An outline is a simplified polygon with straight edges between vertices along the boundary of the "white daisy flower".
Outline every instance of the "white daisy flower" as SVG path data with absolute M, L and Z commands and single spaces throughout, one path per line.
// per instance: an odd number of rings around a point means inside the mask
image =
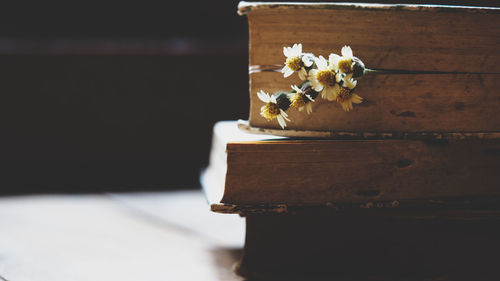
M 273 120 L 275 118 L 277 119 L 280 126 L 284 129 L 286 126 L 286 121 L 291 121 L 285 111 L 279 107 L 277 100 L 275 95 L 270 96 L 270 95 L 261 90 L 257 94 L 260 100 L 267 104 L 261 107 L 261 115 L 269 121 Z
M 344 79 L 343 85 L 340 88 L 340 90 L 336 98 L 336 101 L 341 104 L 342 108 L 346 111 L 348 112 L 353 109 L 353 103 L 357 104 L 361 103 L 363 99 L 358 95 L 354 93 L 353 92 L 354 89 L 357 83 L 358 82 L 352 79 L 352 74 L 348 74 Z
M 337 58 L 336 61 L 337 68 L 343 73 L 347 74 L 352 73 L 354 65 L 354 60 L 353 53 L 352 49 L 348 46 L 344 46 L 341 51 L 342 56 Z
M 284 47 L 283 52 L 286 57 L 285 65 L 281 71 L 284 75 L 285 78 L 288 77 L 297 71 L 300 79 L 304 81 L 307 77 L 307 72 L 305 68 L 313 65 L 314 59 L 313 61 L 314 56 L 311 54 L 306 54 L 302 53 L 302 44 L 294 44 L 293 47 Z
M 291 106 L 296 108 L 300 111 L 303 111 L 305 107 L 307 114 L 313 113 L 312 112 L 312 102 L 314 102 L 314 100 L 311 96 L 307 94 L 295 85 L 291 86 L 295 93 L 291 94 L 291 99 L 290 97 L 291 105 Z
M 312 88 L 316 91 L 321 93 L 321 97 L 331 101 L 335 99 L 337 94 L 340 89 L 339 84 L 338 84 L 341 80 L 342 76 L 336 72 L 336 64 L 332 63 L 335 57 L 332 53 L 329 58 L 330 63 L 327 62 L 325 58 L 321 56 L 315 59 L 317 69 L 313 69 L 309 71 L 308 79 L 311 83 Z

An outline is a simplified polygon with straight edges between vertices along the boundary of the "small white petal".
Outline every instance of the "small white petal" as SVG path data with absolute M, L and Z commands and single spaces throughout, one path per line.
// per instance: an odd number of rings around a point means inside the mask
M 294 55 L 297 56 L 301 55 L 302 53 L 302 44 L 300 43 L 298 44 L 294 44 L 293 49 Z
M 278 115 L 277 118 L 279 124 L 282 128 L 283 130 L 286 126 L 286 123 L 282 116 L 280 115 Z
M 358 81 L 356 81 L 351 78 L 352 76 L 352 74 L 347 75 L 344 79 L 344 84 L 343 86 L 347 88 L 352 89 L 356 86 L 357 82 Z
M 319 70 L 320 69 L 326 69 L 327 67 L 327 62 L 325 58 L 321 56 L 317 57 L 319 58 L 315 58 L 315 62 Z
M 287 118 L 288 116 L 288 115 L 284 110 L 280 109 L 280 115 L 284 117 L 287 121 L 291 121 Z
M 285 78 L 290 76 L 295 72 L 287 66 L 283 69 L 285 70 L 284 75 Z
M 265 102 L 263 103 L 268 103 L 270 100 L 270 96 L 262 90 L 258 92 L 257 95 L 261 101 Z
M 340 56 L 336 55 L 338 54 L 330 54 L 329 57 L 329 65 L 331 70 L 337 71 L 338 69 L 338 61 L 340 60 Z
M 291 55 L 291 48 L 289 47 L 283 47 L 283 52 L 286 57 L 290 57 Z
M 297 93 L 301 93 L 302 92 L 296 85 L 292 85 L 291 88 Z
M 342 56 L 347 57 L 352 57 L 353 55 L 352 49 L 348 46 L 344 46 L 341 51 L 342 55 Z
M 319 92 L 323 89 L 324 86 L 318 82 L 315 76 L 315 75 L 310 75 L 309 78 L 309 80 L 311 83 L 312 88 L 316 91 Z M 310 73 L 311 74 L 311 70 Z
M 310 67 L 314 62 L 314 56 L 311 54 L 306 54 L 302 56 L 302 60 L 304 64 L 306 67 Z
M 271 96 L 270 97 L 269 102 L 273 103 L 277 103 L 276 97 L 277 96 L 273 95 Z
M 311 102 L 315 102 L 314 101 L 310 95 L 305 95 Z
M 318 72 L 318 71 L 317 69 L 313 69 L 311 70 L 310 70 L 308 74 L 309 78 L 310 79 L 314 78 Z
M 299 78 L 302 80 L 306 80 L 307 78 L 307 71 L 303 68 L 301 68 L 298 73 Z

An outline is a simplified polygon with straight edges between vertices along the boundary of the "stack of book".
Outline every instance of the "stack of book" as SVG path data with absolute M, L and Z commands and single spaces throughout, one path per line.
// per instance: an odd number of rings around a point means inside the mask
M 312 280 L 336 277 L 374 279 L 400 277 L 451 279 L 471 275 L 474 280 L 500 277 L 496 267 L 500 250 L 500 39 L 500 8 L 409 5 L 306 3 L 254 3 L 240 2 L 239 12 L 248 16 L 250 32 L 250 112 L 249 121 L 220 121 L 214 128 L 209 167 L 202 174 L 201 181 L 212 211 L 222 213 L 237 213 L 246 218 L 247 233 L 243 257 L 235 269 L 238 274 L 251 279 L 290 280 Z M 356 95 L 363 97 L 347 107 L 337 96 L 331 99 L 322 96 L 318 87 L 313 86 L 317 96 L 311 97 L 312 113 L 280 107 L 282 121 L 265 112 L 261 89 L 278 97 L 292 85 L 302 85 L 287 93 L 288 97 L 308 88 L 302 80 L 315 80 L 304 58 L 307 78 L 296 74 L 286 78 L 287 54 L 294 48 L 282 49 L 302 42 L 304 55 L 315 54 L 327 57 L 329 53 L 347 44 L 363 62 L 364 75 L 356 85 Z M 351 76 L 340 76 L 340 87 L 346 88 Z M 316 56 L 314 65 L 321 66 Z

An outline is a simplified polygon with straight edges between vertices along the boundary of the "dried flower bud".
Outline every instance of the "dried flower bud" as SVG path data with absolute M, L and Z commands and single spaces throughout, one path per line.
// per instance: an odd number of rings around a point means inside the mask
M 353 67 L 352 65 L 353 71 L 353 78 L 358 78 L 363 76 L 364 75 L 365 67 L 364 63 L 358 58 L 357 57 L 353 57 Z
M 274 94 L 276 96 L 276 100 L 278 107 L 284 111 L 288 110 L 291 104 L 291 102 L 288 96 L 288 93 L 284 92 L 278 92 Z
M 303 86 L 303 90 L 304 94 L 310 96 L 314 101 L 316 98 L 319 94 L 319 92 L 315 91 L 310 85 L 304 88 Z

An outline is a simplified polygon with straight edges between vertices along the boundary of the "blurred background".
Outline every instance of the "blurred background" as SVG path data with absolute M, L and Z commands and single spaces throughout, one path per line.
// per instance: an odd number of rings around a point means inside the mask
M 0 17 L 0 194 L 15 194 L 49 192 L 79 192 L 182 189 L 199 187 L 198 176 L 208 160 L 212 125 L 219 120 L 244 119 L 248 118 L 248 30 L 246 18 L 236 15 L 238 1 L 183 1 L 155 3 L 142 1 L 131 4 L 103 1 L 95 5 L 82 0 L 54 4 L 45 1 L 36 3 L 2 3 Z M 431 3 L 499 6 L 498 1 L 425 1 Z M 365 1 L 363 2 L 408 3 L 412 1 Z
M 195 188 L 199 186 L 198 177 L 208 158 L 212 126 L 217 120 L 248 118 L 248 34 L 246 18 L 237 15 L 237 1 L 180 1 L 173 3 L 154 4 L 143 2 L 128 5 L 124 2 L 91 4 L 85 1 L 72 1 L 54 5 L 45 2 L 36 4 L 2 7 L 0 18 L 0 194 L 52 192 L 77 192 L 147 190 Z

